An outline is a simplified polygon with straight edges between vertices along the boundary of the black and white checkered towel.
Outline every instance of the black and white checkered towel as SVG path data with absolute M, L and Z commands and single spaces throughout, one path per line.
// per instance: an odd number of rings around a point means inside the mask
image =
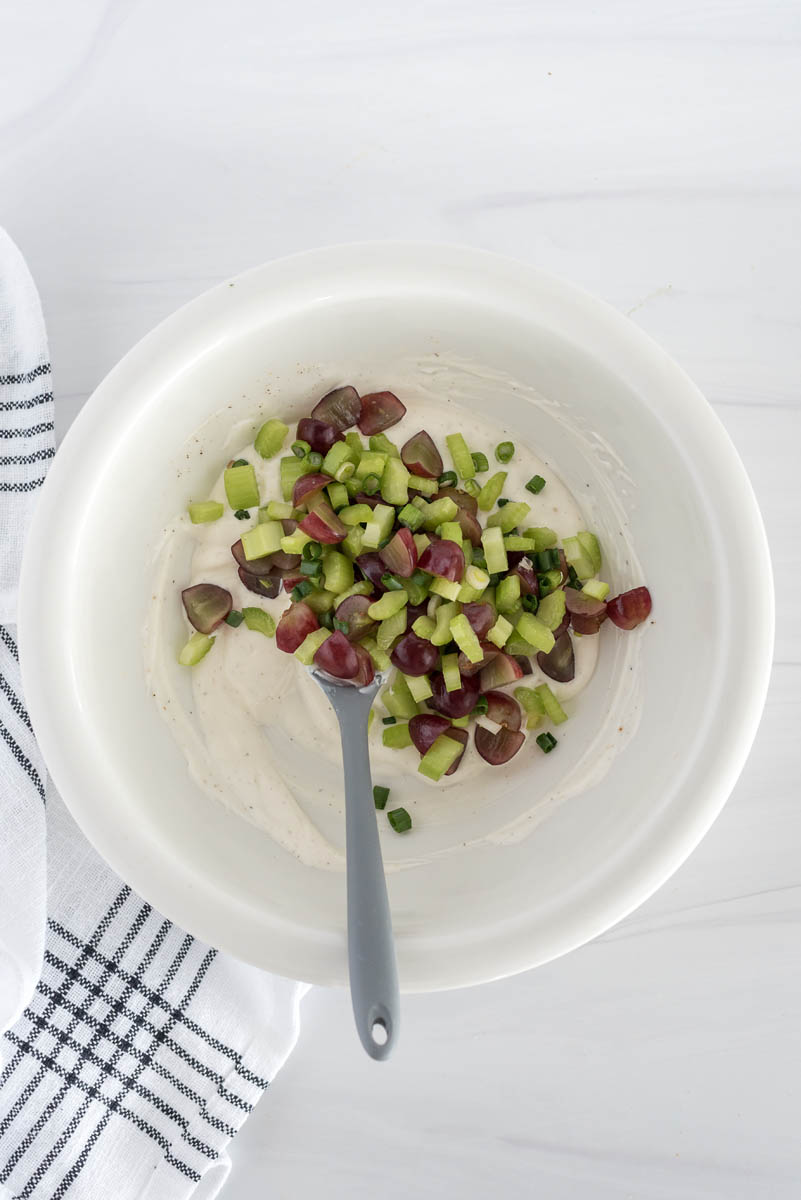
M 35 288 L 17 248 L 0 229 L 0 1031 L 0 1189 L 2 1200 L 185 1200 L 216 1196 L 229 1170 L 225 1148 L 287 1056 L 297 1036 L 300 985 L 269 976 L 214 951 L 164 919 L 117 878 L 82 837 L 46 776 L 22 696 L 15 636 L 17 577 L 27 520 L 54 450 L 53 398 L 43 318 Z

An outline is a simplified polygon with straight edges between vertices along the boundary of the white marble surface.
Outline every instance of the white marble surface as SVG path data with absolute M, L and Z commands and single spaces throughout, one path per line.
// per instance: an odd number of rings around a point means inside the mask
M 801 190 L 799 139 L 801 8 L 791 0 L 646 1 L 408 0 L 406 5 L 186 0 L 30 0 L 0 7 L 0 218 L 20 244 L 38 280 L 49 324 L 61 431 L 114 361 L 161 317 L 218 279 L 277 254 L 332 241 L 385 236 L 458 240 L 517 255 L 574 280 L 628 312 L 684 365 L 712 401 L 747 463 L 774 547 L 779 613 L 775 675 L 757 744 L 734 796 L 706 840 L 676 877 L 629 920 L 588 947 L 524 977 L 459 993 L 408 999 L 401 1052 L 386 1068 L 371 1064 L 357 1051 L 345 996 L 317 991 L 306 1000 L 301 1044 L 233 1147 L 234 1168 L 224 1199 L 300 1198 L 544 1196 L 549 1200 L 790 1200 L 800 1194 L 801 837 L 801 647 L 799 545 Z

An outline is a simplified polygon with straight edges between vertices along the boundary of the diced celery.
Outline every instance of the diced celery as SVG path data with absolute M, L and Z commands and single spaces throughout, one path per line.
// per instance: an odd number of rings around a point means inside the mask
M 381 621 L 393 616 L 408 604 L 408 597 L 405 590 L 386 591 L 379 599 L 371 604 L 367 611 L 370 618 Z
M 418 605 L 424 603 L 428 597 L 430 590 L 430 580 L 428 577 L 425 582 L 417 582 L 412 578 L 408 579 L 399 577 L 399 581 L 408 595 L 410 605 Z
M 429 505 L 427 500 L 421 495 L 417 495 L 412 498 L 413 499 L 409 502 L 419 509 L 424 515 L 427 513 Z
M 391 666 L 391 660 L 384 650 L 379 646 L 375 638 L 363 638 L 360 643 L 369 653 L 377 671 L 388 671 Z
M 460 689 L 462 685 L 458 662 L 458 654 L 454 652 L 441 655 L 441 668 L 446 691 L 450 692 L 455 691 Z
M 503 648 L 505 652 L 513 655 L 524 655 L 528 657 L 535 656 L 538 652 L 537 648 L 518 636 L 513 636 L 508 641 Z
M 451 718 L 451 725 L 456 728 L 468 728 L 470 721 L 470 714 L 459 718 Z
M 494 610 L 496 607 L 496 587 L 489 585 L 482 596 L 482 603 L 486 603 L 492 606 Z
M 553 648 L 555 641 L 552 631 L 532 613 L 524 612 L 516 623 L 516 630 L 520 637 L 534 646 L 539 651 L 548 652 Z
M 451 634 L 460 649 L 473 664 L 481 662 L 485 656 L 478 639 L 467 618 L 463 613 L 451 619 L 449 625 Z
M 394 725 L 387 726 L 383 729 L 382 736 L 383 745 L 395 749 L 400 749 L 405 748 L 411 745 L 412 741 L 408 726 L 408 723 L 398 723 Z
M 511 534 L 503 537 L 503 543 L 507 552 L 516 552 L 521 551 L 525 553 L 533 553 L 536 545 L 535 540 L 517 535 Z
M 457 603 L 443 603 L 436 609 L 434 619 L 436 628 L 429 638 L 434 646 L 445 646 L 451 639 L 450 626 L 450 620 L 458 614 L 459 610 Z
M 328 485 L 326 489 L 328 494 L 331 506 L 335 512 L 350 504 L 347 489 L 343 483 L 337 482 Z
M 325 588 L 337 596 L 352 586 L 354 582 L 354 570 L 352 562 L 343 554 L 335 550 L 331 549 L 324 552 L 322 557 L 323 567 L 323 576 Z
M 438 781 L 460 756 L 464 749 L 461 743 L 443 733 L 434 742 L 421 759 L 418 767 L 418 771 L 434 781 Z
M 259 519 L 278 520 L 291 519 L 295 511 L 292 504 L 289 502 L 270 500 L 267 505 L 259 510 Z
M 520 616 L 524 611 L 521 599 L 517 600 L 504 614 L 509 621 L 515 626 Z
M 354 477 L 356 476 L 348 476 L 344 478 L 345 485 L 349 495 L 349 497 L 354 498 L 362 491 L 362 481 Z M 340 468 L 340 475 L 342 479 L 342 472 L 344 468 Z
M 512 624 L 503 616 L 499 616 L 487 634 L 487 639 L 499 648 L 503 648 L 510 636 L 513 630 Z
M 501 579 L 498 583 L 496 589 L 496 606 L 499 612 L 506 612 L 513 608 L 520 598 L 521 590 L 521 583 L 520 576 L 516 574 L 510 574 Z
M 439 485 L 437 480 L 410 474 L 408 485 L 410 489 L 418 492 L 425 496 L 433 496 L 439 489 Z
M 264 610 L 256 607 L 246 607 L 242 609 L 244 621 L 248 629 L 256 631 L 270 637 L 274 636 L 276 628 L 276 623 L 273 617 Z
M 362 553 L 364 536 L 364 530 L 358 525 L 351 528 L 345 538 L 340 544 L 340 549 L 348 555 L 351 559 L 355 559 Z
M 540 596 L 543 597 L 548 595 L 560 585 L 562 581 L 562 572 L 558 569 L 554 569 L 544 573 L 540 573 L 538 577 L 540 584 Z
M 436 622 L 431 618 L 426 615 L 421 615 L 412 624 L 412 630 L 417 636 L 430 641 L 436 627 Z
M 398 514 L 398 522 L 413 531 L 419 528 L 423 520 L 423 516 L 420 510 L 410 502 L 403 506 Z
M 409 718 L 416 715 L 418 711 L 417 704 L 412 694 L 405 676 L 398 670 L 393 679 L 391 687 L 383 692 L 381 698 L 392 716 Z
M 364 549 L 377 549 L 381 542 L 390 535 L 395 519 L 395 509 L 388 505 L 378 504 L 372 511 L 371 519 L 367 522 L 364 533 L 363 543 Z
M 479 509 L 484 512 L 489 512 L 492 508 L 500 495 L 507 477 L 507 472 L 501 471 L 492 475 L 484 484 L 479 492 L 477 499 Z
M 332 611 L 336 602 L 336 596 L 333 592 L 326 590 L 318 589 L 311 592 L 304 597 L 304 602 L 318 615 L 323 613 Z
M 355 461 L 359 459 L 364 449 L 362 441 L 359 435 L 356 431 L 352 430 L 345 434 L 345 440 L 347 444 L 353 452 Z
M 603 601 L 608 596 L 610 589 L 610 585 L 597 579 L 592 579 L 583 584 L 582 591 L 594 598 Z
M 299 478 L 313 471 L 305 459 L 299 459 L 293 455 L 288 457 L 283 457 L 280 461 L 280 481 L 283 501 L 292 501 L 294 486 Z
M 406 616 L 405 609 L 402 609 L 392 616 L 381 621 L 376 634 L 376 640 L 379 647 L 386 652 L 390 651 L 394 643 L 406 631 Z
M 181 649 L 178 655 L 178 661 L 180 665 L 189 666 L 194 666 L 202 660 L 211 648 L 215 641 L 215 637 L 196 632 L 195 631 Z
M 408 502 L 408 490 L 409 472 L 400 458 L 388 457 L 381 476 L 381 495 L 386 502 L 395 506 L 405 506 Z
M 346 461 L 339 466 L 336 471 L 334 477 L 336 481 L 341 482 L 346 485 L 346 491 L 348 481 L 354 477 L 355 473 L 355 463 Z
M 271 522 L 261 523 L 243 533 L 241 539 L 245 558 L 249 561 L 261 558 L 279 551 L 284 534 L 281 522 Z
M 454 519 L 458 510 L 457 504 L 450 497 L 446 496 L 429 503 L 424 511 L 424 517 L 423 528 L 428 531 L 434 531 L 440 524 Z
M 432 594 L 439 595 L 450 601 L 457 601 L 461 590 L 461 584 L 455 581 L 451 581 L 438 577 L 434 577 L 431 586 L 430 591 Z
M 475 474 L 475 466 L 470 452 L 462 434 L 457 433 L 446 436 L 446 442 L 456 470 L 461 480 L 472 479 Z
M 353 526 L 359 524 L 366 523 L 372 519 L 373 513 L 373 509 L 368 505 L 364 503 L 359 503 L 343 508 L 338 514 L 340 521 L 347 526 Z
M 597 571 L 591 558 L 582 545 L 578 536 L 574 537 L 568 537 L 563 540 L 563 547 L 567 563 L 572 567 L 581 581 L 591 578 Z
M 514 695 L 527 715 L 526 729 L 536 728 L 540 723 L 545 711 L 545 707 L 542 700 L 535 690 L 527 687 L 519 687 L 514 690 Z
M 356 457 L 354 452 L 347 442 L 341 441 L 333 444 L 324 457 L 321 468 L 322 473 L 332 476 L 335 476 L 338 469 L 346 462 L 354 462 Z
M 254 468 L 250 463 L 240 466 L 226 468 L 224 472 L 224 485 L 227 499 L 230 506 L 233 510 L 247 510 L 254 507 L 258 507 L 260 502 L 258 485 Z
M 482 535 L 482 543 L 488 572 L 492 574 L 505 573 L 509 567 L 505 548 L 503 544 L 503 535 L 500 528 L 485 528 Z
M 549 629 L 553 631 L 560 625 L 565 615 L 566 605 L 564 592 L 560 589 L 552 592 L 540 601 L 536 614 L 539 620 Z
M 475 588 L 465 581 L 461 584 L 457 600 L 463 604 L 477 601 L 483 594 L 483 589 Z
M 582 549 L 592 563 L 594 568 L 594 574 L 600 570 L 602 563 L 602 558 L 600 546 L 597 536 L 593 533 L 585 531 L 579 531 L 576 535 L 580 544 Z
M 434 695 L 427 675 L 420 676 L 404 676 L 409 690 L 414 700 L 419 703 Z
M 505 535 L 509 533 L 528 515 L 531 506 L 523 502 L 509 503 L 498 510 L 489 517 L 487 523 L 488 527 L 499 527 Z
M 534 689 L 543 704 L 546 714 L 554 724 L 560 724 L 567 720 L 568 716 L 562 708 L 553 692 L 547 684 L 543 684 Z
M 413 535 L 414 544 L 417 550 L 418 558 L 431 543 L 430 538 L 424 533 L 417 533 Z
M 193 502 L 188 505 L 188 511 L 192 524 L 209 523 L 217 520 L 223 515 L 224 507 L 222 503 L 214 501 L 208 501 L 204 502 Z
M 272 458 L 281 450 L 288 431 L 288 426 L 278 419 L 273 418 L 268 420 L 259 430 L 254 442 L 254 446 L 260 456 L 266 459 Z
M 538 552 L 547 549 L 555 547 L 557 543 L 557 535 L 553 530 L 547 527 L 531 527 L 523 530 L 523 536 L 527 538 L 533 538 L 536 544 L 534 549 Z
M 308 666 L 312 664 L 314 655 L 319 647 L 330 635 L 331 631 L 324 628 L 320 628 L 309 633 L 301 644 L 294 652 L 294 656 L 304 665 Z
M 462 544 L 462 548 L 465 562 L 465 566 L 469 566 L 472 562 L 474 550 L 472 544 L 469 540 L 465 539 Z
M 300 554 L 304 546 L 313 539 L 298 527 L 292 534 L 286 535 L 280 539 L 280 548 L 284 553 L 291 554 Z
M 355 595 L 370 595 L 373 590 L 373 586 L 369 581 L 361 580 L 354 583 L 345 590 L 336 596 L 335 608 L 346 599 Z
M 383 473 L 388 456 L 380 452 L 364 451 L 361 456 L 357 465 L 355 474 L 357 479 L 363 480 L 370 475 L 375 475 L 380 479 Z
M 440 537 L 444 540 L 451 540 L 461 547 L 463 542 L 462 532 L 458 521 L 447 521 L 442 523 L 439 532 Z
M 400 452 L 395 444 L 383 433 L 375 434 L 369 437 L 369 450 L 381 452 L 394 457 L 400 457 Z

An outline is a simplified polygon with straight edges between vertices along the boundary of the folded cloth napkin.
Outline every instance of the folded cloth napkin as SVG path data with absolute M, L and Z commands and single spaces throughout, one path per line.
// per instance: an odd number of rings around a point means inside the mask
M 17 579 L 26 525 L 54 448 L 53 399 L 44 324 L 36 290 L 18 249 L 0 229 L 0 1028 L 6 1031 L 0 1043 L 0 1196 L 5 1200 L 107 1200 L 207 1200 L 218 1193 L 230 1166 L 224 1149 L 287 1056 L 297 1038 L 300 985 L 258 971 L 207 947 L 162 917 L 112 873 L 81 835 L 46 775 L 22 695 L 14 627 Z

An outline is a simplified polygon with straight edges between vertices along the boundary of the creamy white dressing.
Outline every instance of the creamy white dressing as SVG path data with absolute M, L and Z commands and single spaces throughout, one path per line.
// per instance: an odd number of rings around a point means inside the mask
M 343 868 L 343 796 L 338 726 L 325 696 L 294 657 L 280 652 L 272 640 L 246 628 L 219 627 L 213 649 L 190 673 L 175 667 L 176 623 L 181 588 L 200 582 L 215 582 L 231 591 L 235 609 L 259 604 L 277 619 L 289 603 L 285 592 L 273 600 L 259 598 L 241 585 L 230 547 L 253 522 L 239 522 L 226 504 L 224 516 L 212 524 L 194 526 L 183 513 L 166 528 L 158 557 L 146 642 L 146 666 L 150 687 L 199 787 L 261 829 L 310 867 Z M 427 375 L 419 369 L 401 382 L 394 373 L 374 384 L 395 390 L 407 406 L 407 415 L 386 434 L 399 446 L 419 429 L 426 429 L 440 449 L 446 470 L 452 466 L 445 442 L 446 434 L 461 431 L 471 450 L 483 450 L 491 464 L 481 483 L 497 470 L 508 471 L 502 495 L 531 504 L 531 512 L 522 525 L 550 526 L 561 539 L 589 526 L 578 503 L 550 463 L 522 443 L 517 432 L 498 421 L 483 421 L 457 403 L 454 388 L 437 386 L 444 364 L 438 362 Z M 418 773 L 419 756 L 414 747 L 395 751 L 382 746 L 384 707 L 378 700 L 369 740 L 374 781 L 391 784 L 393 805 L 408 806 L 417 825 L 429 819 L 436 828 L 447 823 L 462 800 L 510 784 L 533 749 L 528 743 L 509 764 L 495 769 L 479 758 L 471 738 L 457 773 L 435 784 Z M 234 429 L 224 447 L 209 445 L 207 452 L 220 453 L 221 467 L 231 458 L 247 458 L 256 468 L 262 504 L 280 498 L 279 457 L 265 461 L 253 450 L 250 426 Z M 571 684 L 547 682 L 559 699 L 569 703 L 588 685 L 595 669 L 601 638 L 575 638 L 576 672 Z M 605 770 L 623 740 L 608 737 L 600 748 L 595 744 L 560 786 L 560 796 L 572 794 Z M 558 797 L 555 791 L 509 823 L 489 827 L 484 838 L 508 841 L 530 832 L 535 807 L 540 814 Z M 517 452 L 509 464 L 497 463 L 493 449 L 502 440 L 514 440 Z M 532 496 L 523 486 L 536 473 L 548 481 L 540 495 Z M 208 498 L 225 501 L 222 469 Z M 534 675 L 520 682 L 532 687 L 545 680 L 533 661 Z M 282 452 L 288 454 L 295 422 Z M 396 859 L 395 866 L 412 864 L 410 859 Z M 627 738 L 635 724 L 629 712 Z

